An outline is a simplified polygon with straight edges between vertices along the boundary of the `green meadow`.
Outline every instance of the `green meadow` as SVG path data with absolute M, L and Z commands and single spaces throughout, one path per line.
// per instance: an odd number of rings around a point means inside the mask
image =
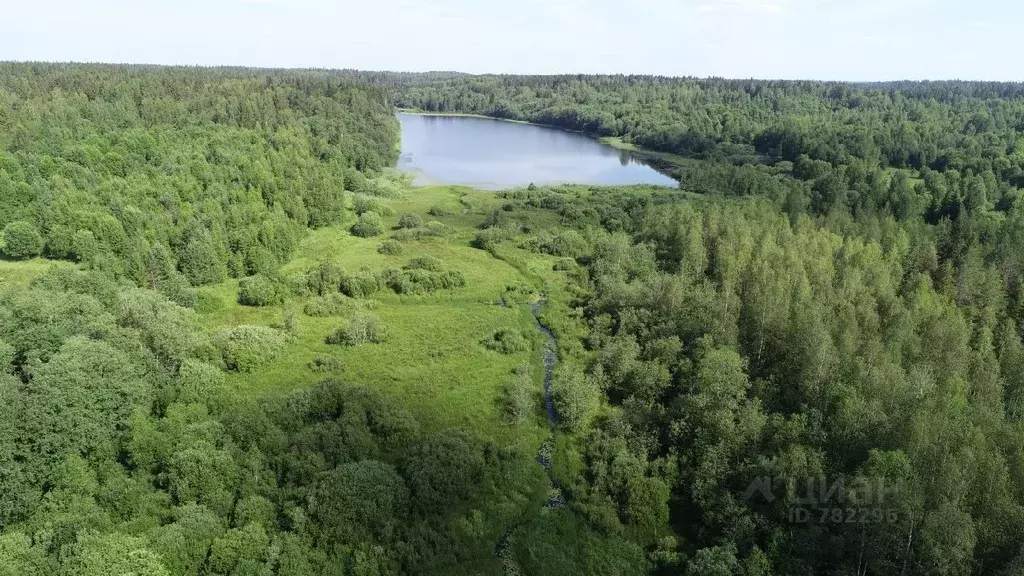
M 540 350 L 543 342 L 528 305 L 556 275 L 550 272 L 552 258 L 531 254 L 526 275 L 514 265 L 470 245 L 479 224 L 502 203 L 492 192 L 445 186 L 411 189 L 396 198 L 383 199 L 395 212 L 386 219 L 388 231 L 379 237 L 359 238 L 348 232 L 352 222 L 311 231 L 303 240 L 293 260 L 282 267 L 281 275 L 299 274 L 319 263 L 330 259 L 347 272 L 400 268 L 414 258 L 431 255 L 465 276 L 466 286 L 422 295 L 398 295 L 384 289 L 366 301 L 368 313 L 375 315 L 390 334 L 384 343 L 344 347 L 325 343 L 326 336 L 346 321 L 343 317 L 311 317 L 301 312 L 308 298 L 290 298 L 280 305 L 264 307 L 243 306 L 237 302 L 238 280 L 200 288 L 200 294 L 218 301 L 217 309 L 199 312 L 203 325 L 211 331 L 246 324 L 279 326 L 287 310 L 296 309 L 300 332 L 280 356 L 253 373 L 228 373 L 228 382 L 234 390 L 252 396 L 285 392 L 313 385 L 328 376 L 374 388 L 405 405 L 425 428 L 437 431 L 453 428 L 473 428 L 501 443 L 540 444 L 549 432 L 541 410 L 513 431 L 498 414 L 497 396 L 502 384 L 508 380 L 517 365 L 531 365 L 540 406 L 543 372 Z M 426 221 L 436 220 L 445 225 L 446 234 L 404 241 L 401 255 L 380 254 L 376 248 L 398 229 L 400 214 L 416 213 Z M 532 349 L 505 355 L 485 348 L 481 342 L 501 329 L 515 329 L 530 338 Z M 314 358 L 326 356 L 338 359 L 338 368 L 326 374 L 310 368 Z M 503 303 L 510 288 L 519 296 L 519 302 Z M 432 207 L 444 207 L 437 215 L 429 214 Z

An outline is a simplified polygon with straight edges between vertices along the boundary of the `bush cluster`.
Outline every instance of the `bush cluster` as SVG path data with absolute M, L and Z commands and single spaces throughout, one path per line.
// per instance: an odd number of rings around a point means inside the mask
M 488 215 L 480 226 L 481 229 L 496 228 L 514 228 L 515 224 L 508 212 L 499 208 L 493 211 Z
M 239 372 L 252 372 L 260 366 L 275 359 L 282 352 L 287 341 L 287 337 L 283 332 L 265 326 L 242 325 L 214 334 L 213 340 L 220 352 L 227 369 Z
M 358 315 L 350 320 L 343 326 L 338 328 L 327 337 L 326 343 L 338 345 L 353 346 L 365 343 L 383 343 L 387 337 L 386 331 L 374 315 Z
M 384 286 L 381 280 L 380 275 L 368 270 L 364 270 L 354 275 L 347 275 L 343 277 L 340 283 L 340 291 L 346 295 L 355 298 L 361 298 L 371 296 L 381 290 Z
M 568 271 L 573 270 L 577 268 L 577 264 L 575 260 L 571 258 L 561 258 L 554 262 L 552 269 L 555 271 Z
M 420 269 L 403 270 L 389 269 L 382 272 L 382 279 L 386 286 L 398 294 L 425 294 L 440 290 L 460 288 L 465 285 L 465 278 L 461 272 L 452 270 L 437 272 Z
M 454 214 L 454 211 L 444 206 L 440 205 L 433 205 L 428 209 L 428 214 L 432 216 L 439 217 L 448 216 Z
M 522 247 L 528 250 L 560 257 L 579 258 L 587 255 L 591 246 L 584 236 L 575 230 L 568 230 L 555 234 L 544 232 L 523 242 Z
M 393 239 L 404 241 L 415 240 L 426 238 L 444 236 L 448 231 L 447 227 L 442 223 L 437 221 L 428 221 L 422 227 L 412 228 L 402 228 L 396 231 L 392 235 Z
M 38 230 L 33 224 L 23 221 L 15 221 L 6 225 L 3 230 L 3 252 L 7 257 L 15 259 L 24 259 L 33 258 L 40 255 L 42 251 L 44 240 Z
M 378 236 L 384 233 L 385 227 L 383 220 L 379 214 L 371 211 L 360 215 L 356 223 L 352 226 L 350 230 L 353 235 L 359 237 L 368 238 Z
M 381 216 L 385 217 L 394 215 L 394 209 L 387 203 L 379 198 L 360 194 L 353 195 L 353 207 L 356 214 L 360 216 L 369 212 L 374 212 Z
M 508 424 L 521 424 L 530 414 L 535 407 L 536 401 L 536 393 L 529 365 L 524 364 L 516 367 L 511 378 L 502 386 L 498 401 L 501 414 Z
M 344 365 L 343 361 L 338 356 L 318 355 L 310 362 L 309 367 L 311 371 L 320 373 L 339 372 L 343 369 Z
M 478 232 L 472 242 L 474 247 L 491 252 L 500 244 L 511 240 L 515 238 L 515 229 L 506 227 L 496 227 L 484 229 Z
M 287 288 L 279 282 L 263 275 L 255 275 L 241 280 L 239 284 L 238 303 L 246 306 L 261 307 L 270 306 L 282 303 L 287 295 Z
M 389 239 L 380 244 L 377 249 L 378 253 L 385 255 L 401 255 L 404 251 L 404 246 L 400 241 L 393 239 Z
M 422 217 L 415 213 L 403 213 L 399 219 L 399 227 L 403 229 L 414 229 L 423 226 L 423 222 Z
M 530 340 L 519 331 L 514 329 L 501 329 L 496 331 L 482 341 L 483 346 L 488 349 L 507 355 L 529 350 L 530 346 Z
M 417 269 L 438 272 L 444 270 L 444 263 L 438 258 L 431 255 L 425 255 L 411 259 L 405 268 L 409 270 Z
M 166 278 L 162 279 L 156 287 L 157 291 L 180 306 L 187 308 L 197 309 L 198 304 L 198 296 L 186 277 L 180 273 L 172 271 Z
M 320 263 L 308 270 L 305 274 L 305 281 L 308 292 L 312 294 L 321 296 L 327 294 L 333 293 L 338 291 L 342 280 L 345 276 L 344 270 L 332 260 L 328 260 Z
M 342 274 L 339 284 L 339 289 L 344 295 L 354 298 L 365 298 L 371 296 L 384 289 L 389 289 L 398 294 L 426 294 L 440 290 L 460 288 L 467 284 L 464 275 L 459 271 L 445 270 L 443 262 L 434 256 L 428 255 L 412 259 L 404 269 L 389 268 L 379 272 L 365 270 L 353 275 Z
M 339 292 L 336 292 L 311 298 L 305 305 L 303 309 L 303 313 L 308 316 L 315 317 L 324 317 L 345 316 L 350 314 L 357 309 L 357 303 L 350 297 Z

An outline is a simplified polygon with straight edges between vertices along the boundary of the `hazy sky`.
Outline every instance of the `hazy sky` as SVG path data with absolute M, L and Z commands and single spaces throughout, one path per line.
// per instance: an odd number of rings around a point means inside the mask
M 948 78 L 1024 80 L 1024 58 L 1019 36 L 1024 14 L 1023 0 L 0 0 L 0 60 L 59 60 L 176 64 L 235 65 L 518 73 L 597 72 L 739 77 L 868 80 Z

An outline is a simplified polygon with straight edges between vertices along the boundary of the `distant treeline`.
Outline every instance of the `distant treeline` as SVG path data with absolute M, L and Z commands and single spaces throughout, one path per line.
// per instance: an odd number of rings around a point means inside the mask
M 536 122 L 602 136 L 614 136 L 632 144 L 693 159 L 713 160 L 722 166 L 702 165 L 679 172 L 684 188 L 728 194 L 759 193 L 788 199 L 792 211 L 886 213 L 905 219 L 924 214 L 934 221 L 965 208 L 1007 206 L 1006 196 L 1024 184 L 1024 84 L 971 82 L 900 82 L 871 84 L 801 81 L 774 81 L 674 78 L 646 76 L 478 76 L 437 73 L 416 74 L 355 73 L 359 77 L 388 87 L 398 105 L 430 111 L 472 113 Z M 911 178 L 891 184 L 893 169 L 904 170 Z M 802 184 L 774 183 L 791 177 Z

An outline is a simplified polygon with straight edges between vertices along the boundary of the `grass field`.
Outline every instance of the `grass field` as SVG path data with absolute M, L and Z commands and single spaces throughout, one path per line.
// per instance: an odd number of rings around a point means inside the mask
M 526 301 L 506 306 L 501 304 L 507 289 L 518 288 L 518 294 L 560 294 L 557 280 L 564 274 L 550 269 L 555 259 L 509 247 L 503 248 L 503 260 L 470 245 L 480 223 L 503 202 L 494 193 L 455 186 L 410 188 L 400 198 L 384 199 L 396 212 L 385 220 L 391 229 L 379 238 L 358 238 L 349 233 L 348 224 L 312 231 L 305 237 L 292 260 L 280 269 L 283 275 L 300 273 L 324 260 L 332 259 L 348 272 L 402 267 L 415 257 L 429 255 L 439 258 L 447 268 L 460 271 L 467 281 L 463 288 L 444 290 L 427 295 L 401 296 L 385 290 L 373 296 L 371 311 L 389 331 L 385 343 L 344 347 L 325 343 L 325 337 L 345 322 L 345 318 L 316 318 L 301 313 L 305 299 L 293 298 L 278 306 L 248 307 L 237 303 L 239 282 L 235 279 L 196 289 L 203 295 L 214 297 L 221 305 L 198 316 L 209 332 L 244 324 L 280 326 L 287 308 L 297 308 L 300 331 L 281 356 L 251 374 L 228 373 L 229 385 L 250 397 L 286 392 L 311 385 L 327 377 L 337 377 L 347 383 L 372 387 L 409 407 L 427 432 L 459 427 L 476 430 L 502 443 L 524 443 L 536 448 L 547 436 L 549 428 L 541 409 L 543 372 L 540 350 L 544 343 Z M 512 429 L 499 416 L 497 402 L 499 390 L 519 364 L 531 365 L 536 384 L 538 409 L 533 419 Z M 402 255 L 381 255 L 376 249 L 396 228 L 401 213 L 416 212 L 427 222 L 437 219 L 447 227 L 446 235 L 404 241 Z M 0 259 L 0 286 L 25 285 L 51 267 L 76 264 L 43 259 L 16 261 Z M 487 349 L 480 343 L 499 329 L 516 329 L 532 341 L 532 350 L 505 355 Z M 339 357 L 342 367 L 335 373 L 314 372 L 309 365 L 318 356 Z M 529 214 L 535 225 L 555 226 L 556 216 L 545 212 Z M 440 215 L 428 214 L 432 207 L 441 207 Z
M 18 260 L 0 259 L 0 288 L 6 285 L 24 285 L 29 283 L 35 278 L 54 266 L 74 266 L 74 264 L 67 262 L 42 259 L 41 257 L 29 260 Z
M 376 316 L 389 333 L 385 342 L 347 347 L 325 343 L 326 337 L 346 322 L 344 317 L 310 317 L 301 312 L 308 298 L 292 296 L 279 306 L 247 307 L 238 303 L 239 280 L 232 278 L 220 284 L 196 288 L 205 301 L 198 316 L 204 328 L 211 332 L 245 324 L 281 327 L 287 310 L 297 310 L 299 329 L 282 354 L 251 373 L 227 372 L 227 384 L 238 394 L 252 398 L 290 392 L 332 377 L 349 384 L 370 387 L 402 404 L 415 416 L 424 435 L 459 428 L 473 431 L 502 446 L 513 447 L 514 461 L 500 473 L 509 476 L 501 491 L 490 484 L 438 529 L 450 532 L 475 530 L 472 552 L 457 565 L 423 567 L 426 574 L 503 574 L 517 561 L 494 556 L 494 545 L 512 530 L 553 512 L 541 510 L 549 492 L 548 479 L 534 460 L 538 448 L 553 434 L 543 407 L 544 366 L 541 352 L 546 337 L 540 333 L 528 303 L 545 296 L 542 319 L 565 343 L 576 342 L 576 349 L 560 348 L 562 362 L 580 362 L 585 355 L 578 346 L 584 331 L 570 306 L 565 273 L 552 270 L 557 258 L 532 252 L 505 242 L 492 254 L 471 245 L 480 225 L 494 210 L 503 209 L 511 220 L 535 230 L 558 230 L 560 217 L 552 211 L 509 207 L 495 193 L 452 186 L 409 188 L 398 198 L 383 199 L 395 212 L 386 218 L 388 230 L 376 239 L 352 236 L 348 224 L 309 231 L 290 261 L 280 268 L 281 277 L 297 276 L 329 258 L 349 273 L 401 268 L 417 257 L 432 256 L 465 277 L 465 287 L 406 297 L 386 289 L 361 302 L 364 310 Z M 501 416 L 499 402 L 501 387 L 512 378 L 516 366 L 530 365 L 537 407 L 525 422 L 510 426 Z M 402 213 L 417 213 L 425 222 L 438 221 L 445 225 L 445 234 L 402 241 L 403 251 L 398 256 L 379 253 L 378 246 L 396 232 Z M 0 287 L 26 284 L 52 266 L 73 266 L 77 264 L 38 259 L 26 261 L 0 261 Z M 575 478 L 583 468 L 574 434 L 556 434 L 555 473 L 560 478 Z M 499 330 L 516 330 L 530 340 L 531 348 L 504 355 L 481 344 Z M 311 361 L 327 355 L 340 361 L 331 373 L 312 370 Z M 513 549 L 520 547 L 521 529 L 509 541 Z M 563 523 L 577 521 L 568 511 L 562 511 Z M 480 525 L 472 528 L 464 518 L 476 518 Z M 574 192 L 589 195 L 591 189 L 581 186 Z
M 417 212 L 425 221 L 440 220 L 449 232 L 444 236 L 405 241 L 402 255 L 381 255 L 376 248 L 392 231 L 378 238 L 356 238 L 343 225 L 309 232 L 292 260 L 281 269 L 283 275 L 299 273 L 330 257 L 347 272 L 401 267 L 414 257 L 428 255 L 437 257 L 450 269 L 461 271 L 467 281 L 465 287 L 419 296 L 400 296 L 385 290 L 374 296 L 374 313 L 390 333 L 385 343 L 343 347 L 324 343 L 327 335 L 344 323 L 344 318 L 315 318 L 301 314 L 304 299 L 294 299 L 279 306 L 256 308 L 237 305 L 237 280 L 199 289 L 223 302 L 219 309 L 200 315 L 205 326 L 212 330 L 244 324 L 280 325 L 287 305 L 299 309 L 300 332 L 285 353 L 253 374 L 229 374 L 229 384 L 248 395 L 264 395 L 309 386 L 330 375 L 351 384 L 368 386 L 400 401 L 415 414 L 427 431 L 459 427 L 477 430 L 500 442 L 539 445 L 547 435 L 547 425 L 539 409 L 534 419 L 511 430 L 501 419 L 497 407 L 498 392 L 518 364 L 532 365 L 540 403 L 543 372 L 540 353 L 542 339 L 526 304 L 502 306 L 502 294 L 511 286 L 540 292 L 543 280 L 539 274 L 528 274 L 482 250 L 469 246 L 479 223 L 502 203 L 493 193 L 447 186 L 409 189 L 401 198 L 386 199 L 396 213 L 385 220 L 395 228 L 402 213 Z M 498 329 L 516 329 L 532 340 L 534 349 L 506 356 L 487 349 L 480 342 Z M 319 354 L 340 358 L 342 368 L 335 374 L 315 373 L 308 365 Z M 535 256 L 530 269 L 551 271 L 549 259 Z M 431 206 L 445 207 L 446 216 L 428 215 Z

